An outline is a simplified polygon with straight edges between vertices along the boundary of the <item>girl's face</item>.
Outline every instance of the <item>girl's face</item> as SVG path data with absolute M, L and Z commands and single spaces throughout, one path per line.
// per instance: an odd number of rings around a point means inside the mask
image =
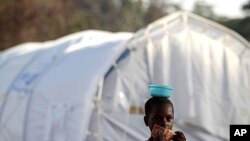
M 153 105 L 152 109 L 148 116 L 145 117 L 145 120 L 146 126 L 147 124 L 152 132 L 152 130 L 155 124 L 159 125 L 165 128 L 172 130 L 174 118 L 173 108 L 171 104 L 169 103 L 161 103 Z

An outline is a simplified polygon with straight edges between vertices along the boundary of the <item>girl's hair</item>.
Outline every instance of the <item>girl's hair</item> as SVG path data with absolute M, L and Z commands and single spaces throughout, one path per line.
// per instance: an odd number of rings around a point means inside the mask
M 145 104 L 145 108 L 144 106 L 145 110 L 145 114 L 146 116 L 149 115 L 149 114 L 153 108 L 155 104 L 156 106 L 156 104 L 169 103 L 171 105 L 173 110 L 174 110 L 173 104 L 172 103 L 168 98 L 164 97 L 153 97 L 149 99 L 148 99 L 146 103 Z

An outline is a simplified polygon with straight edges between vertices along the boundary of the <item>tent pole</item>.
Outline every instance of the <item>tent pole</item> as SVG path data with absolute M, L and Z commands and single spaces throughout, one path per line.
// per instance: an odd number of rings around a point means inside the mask
M 101 123 L 100 124 L 101 108 L 102 104 L 101 100 L 102 100 L 103 89 L 104 77 L 102 77 L 98 85 L 98 89 L 96 102 L 97 116 L 97 140 L 100 141 L 101 141 L 102 134 L 100 129 Z

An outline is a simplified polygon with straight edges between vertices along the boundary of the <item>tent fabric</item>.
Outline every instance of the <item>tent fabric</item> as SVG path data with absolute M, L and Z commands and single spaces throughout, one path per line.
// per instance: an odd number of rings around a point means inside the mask
M 25 44 L 2 53 L 1 58 L 4 57 L 1 62 L 0 79 L 6 81 L 1 81 L 1 92 L 1 128 L 0 139 L 20 141 L 23 140 L 64 140 L 68 138 L 71 140 L 81 140 L 86 129 L 91 112 L 94 106 L 93 101 L 100 78 L 104 75 L 106 70 L 113 62 L 114 58 L 119 54 L 122 44 L 130 38 L 132 34 L 128 33 L 114 34 L 98 31 L 86 31 L 57 40 L 39 44 L 40 48 L 28 50 L 29 46 L 36 47 L 32 44 Z M 18 51 L 24 46 L 27 51 Z
M 135 33 L 113 33 L 101 31 L 85 31 L 77 33 L 52 41 L 41 43 L 31 43 L 23 44 L 0 53 L 0 140 L 30 141 L 34 140 L 49 141 L 69 140 L 76 141 L 92 141 L 101 140 L 105 141 L 122 140 L 146 140 L 150 134 L 143 121 L 144 103 L 149 98 L 148 89 L 148 84 L 166 84 L 174 87 L 174 94 L 171 98 L 175 108 L 175 119 L 174 130 L 179 130 L 184 132 L 188 140 L 197 141 L 222 141 L 229 140 L 229 124 L 250 124 L 250 107 L 250 47 L 249 43 L 236 33 L 222 26 L 192 14 L 184 12 L 178 12 L 158 20 Z
M 242 55 L 249 51 L 249 44 L 239 36 L 233 32 L 218 25 L 191 14 L 181 14 L 179 13 L 155 22 L 144 29 L 135 34 L 133 39 L 130 40 L 127 45 L 128 49 L 124 53 L 127 57 L 119 60 L 117 64 L 112 68 L 104 82 L 103 101 L 104 105 L 103 110 L 104 115 L 100 119 L 104 125 L 99 125 L 102 130 L 103 138 L 107 140 L 118 140 L 122 135 L 132 140 L 143 140 L 149 133 L 145 134 L 145 129 L 137 127 L 143 127 L 142 117 L 138 120 L 134 119 L 130 114 L 131 107 L 138 107 L 138 114 L 148 96 L 148 90 L 146 86 L 151 83 L 169 84 L 175 88 L 175 93 L 172 99 L 174 103 L 176 111 L 176 123 L 180 128 L 188 133 L 188 138 L 192 140 L 228 140 L 229 136 L 229 124 L 246 124 L 250 122 L 248 118 L 249 111 L 245 106 L 250 104 L 249 97 L 249 81 L 247 63 L 250 57 Z M 116 136 L 105 137 L 110 133 L 118 134 L 117 129 L 125 130 Z M 123 119 L 116 115 L 123 112 Z M 245 111 L 244 115 L 235 113 L 235 111 L 241 112 Z M 131 133 L 140 133 L 142 137 L 134 135 Z M 118 122 L 110 123 L 113 121 L 120 121 L 120 127 Z M 245 71 L 244 75 L 240 71 Z M 179 121 L 184 124 L 178 124 Z M 239 97 L 238 93 L 242 94 Z M 240 107 L 239 103 L 243 104 Z M 111 128 L 116 125 L 116 128 Z M 240 65 L 245 62 L 243 66 Z M 105 114 L 108 113 L 109 117 Z M 192 132 L 189 132 L 190 128 Z

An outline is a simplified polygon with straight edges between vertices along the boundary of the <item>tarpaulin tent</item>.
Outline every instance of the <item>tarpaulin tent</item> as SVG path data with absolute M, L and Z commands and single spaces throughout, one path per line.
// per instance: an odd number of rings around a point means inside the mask
M 175 107 L 175 121 L 174 130 L 180 130 L 184 132 L 188 140 L 197 141 L 223 141 L 229 139 L 229 124 L 250 124 L 250 44 L 236 33 L 222 26 L 192 14 L 183 12 L 179 12 L 158 20 L 135 33 L 113 33 L 94 30 L 90 30 L 77 33 L 56 40 L 39 43 L 30 43 L 22 44 L 2 52 L 0 56 L 0 140 L 7 141 L 100 141 L 113 141 L 118 140 L 131 141 L 146 140 L 149 136 L 149 131 L 143 122 L 143 108 L 145 101 L 149 98 L 148 89 L 148 84 L 162 84 L 171 85 L 174 89 L 174 93 L 171 99 Z

